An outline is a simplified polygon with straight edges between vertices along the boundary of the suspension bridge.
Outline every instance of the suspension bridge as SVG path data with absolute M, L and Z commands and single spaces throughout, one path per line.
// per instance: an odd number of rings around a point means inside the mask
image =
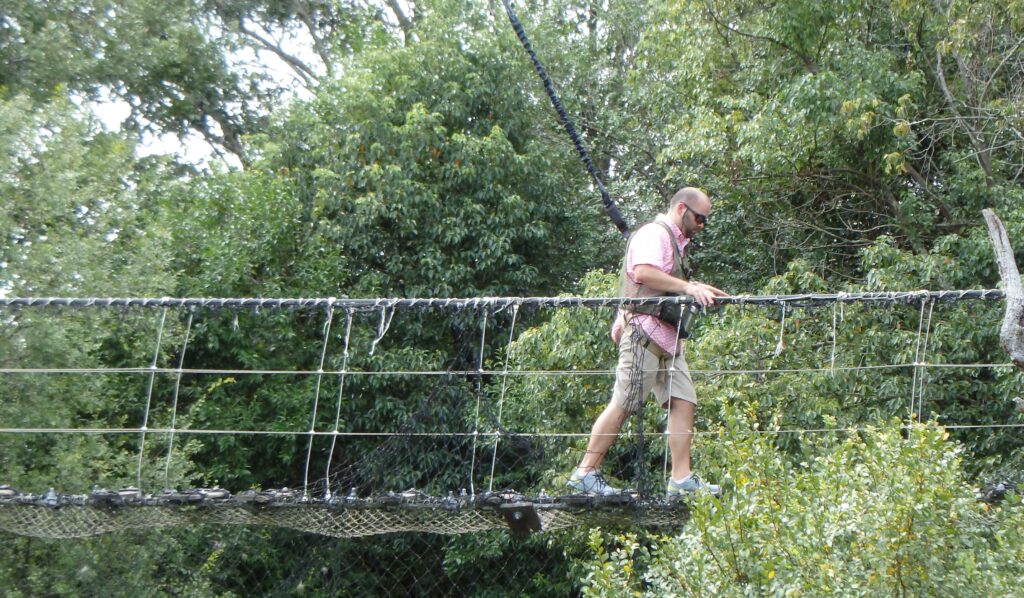
M 561 316 L 576 318 L 600 337 L 617 308 L 640 303 L 687 302 L 686 298 L 509 297 L 453 299 L 237 298 L 12 298 L 0 300 L 6 334 L 21 348 L 0 367 L 8 408 L 0 425 L 0 442 L 43 442 L 50 450 L 23 453 L 62 460 L 51 442 L 54 438 L 92 438 L 120 453 L 120 472 L 86 488 L 19 488 L 16 480 L 0 480 L 0 529 L 28 537 L 80 537 L 127 529 L 210 524 L 276 526 L 341 538 L 405 531 L 450 534 L 509 528 L 516 535 L 582 526 L 672 527 L 686 523 L 687 501 L 666 502 L 658 490 L 665 473 L 667 436 L 657 430 L 657 413 L 640 414 L 615 463 L 632 472 L 625 495 L 606 497 L 570 493 L 563 479 L 587 439 L 586 429 L 563 429 L 555 413 L 525 413 L 518 401 L 540 381 L 595 389 L 591 404 L 603 405 L 614 374 L 609 363 L 578 363 L 557 368 L 519 367 L 514 356 L 524 332 Z M 800 368 L 777 364 L 755 367 L 715 366 L 714 357 L 690 372 L 699 385 L 733 375 L 758 379 L 776 375 L 894 375 L 906 400 L 906 410 L 888 415 L 906 418 L 906 426 L 940 425 L 921 422 L 929 371 L 1012 371 L 1013 363 L 947 363 L 927 360 L 937 306 L 1003 300 L 1002 290 L 972 290 L 736 296 L 721 300 L 718 315 L 755 309 L 778 326 L 778 338 L 764 351 L 777 357 L 784 351 L 785 335 L 807 334 L 787 325 L 806 312 L 822 334 L 820 361 Z M 270 444 L 283 451 L 293 471 L 283 479 L 263 479 L 259 488 L 177 487 L 182 483 L 211 476 L 180 471 L 190 455 L 206 449 L 258 454 Z M 845 309 L 851 305 L 894 313 L 906 323 L 900 360 L 870 362 L 845 358 L 840 341 Z M 13 425 L 19 403 L 39 405 L 32 393 L 61 397 L 72 388 L 95 390 L 105 384 L 113 391 L 134 393 L 114 401 L 120 410 L 70 416 L 62 425 Z M 83 363 L 62 362 L 60 354 L 33 358 L 31 330 L 45 322 L 55 325 L 96 325 L 105 345 L 140 348 L 112 359 L 86 356 Z M 455 352 L 442 358 L 407 355 L 387 362 L 378 354 L 402 347 L 404 327 L 443 331 L 462 341 Z M 315 363 L 280 367 L 290 356 L 273 355 L 274 334 L 294 335 L 298 329 L 308 336 L 288 346 L 306 346 Z M 216 400 L 269 402 L 252 408 L 268 417 L 229 422 L 212 417 Z M 871 433 L 869 425 L 755 429 L 748 433 L 777 435 Z M 225 358 L 225 351 L 210 344 L 245 334 L 266 339 L 244 360 Z M 980 431 L 1022 426 L 1013 422 L 941 422 L 946 430 Z M 361 416 L 394 400 L 406 401 L 386 426 Z M 216 387 L 240 389 L 216 398 Z M 283 420 L 271 405 L 288 405 Z M 720 430 L 697 430 L 696 436 L 715 436 Z M 103 486 L 116 478 L 122 484 L 112 489 Z

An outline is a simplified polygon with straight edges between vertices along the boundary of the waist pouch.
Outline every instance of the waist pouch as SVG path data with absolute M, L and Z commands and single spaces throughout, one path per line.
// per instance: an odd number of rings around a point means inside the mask
M 679 338 L 686 339 L 691 338 L 692 326 L 700 308 L 695 304 L 686 304 L 671 302 L 666 302 L 659 304 L 632 305 L 627 308 L 631 312 L 653 316 L 676 328 L 679 332 Z

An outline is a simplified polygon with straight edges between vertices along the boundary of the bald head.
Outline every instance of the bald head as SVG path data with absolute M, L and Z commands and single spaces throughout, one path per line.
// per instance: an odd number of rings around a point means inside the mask
M 711 204 L 709 199 L 703 191 L 694 187 L 685 187 L 676 192 L 671 199 L 669 203 L 669 210 L 671 210 L 681 203 L 702 213 L 707 213 Z

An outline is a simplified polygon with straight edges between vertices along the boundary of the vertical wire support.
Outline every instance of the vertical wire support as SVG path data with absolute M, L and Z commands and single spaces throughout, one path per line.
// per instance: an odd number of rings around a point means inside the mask
M 163 307 L 161 311 L 160 321 L 152 359 L 149 368 L 150 372 L 148 382 L 147 397 L 142 425 L 140 429 L 140 436 L 139 451 L 137 467 L 137 476 L 136 487 L 141 490 L 142 488 L 142 467 L 144 454 L 146 433 L 148 426 L 148 422 L 152 399 L 156 370 L 156 366 L 159 356 L 162 337 L 165 327 L 167 308 Z
M 372 342 L 369 354 L 373 355 L 378 344 L 384 337 L 390 327 L 395 311 L 393 307 L 389 310 L 387 306 L 381 306 L 381 320 L 378 329 L 378 334 Z
M 832 343 L 830 363 L 830 376 L 835 377 L 836 343 L 837 345 L 837 324 L 838 302 L 833 304 L 832 327 Z
M 505 396 L 511 346 L 513 341 L 516 322 L 520 307 L 518 303 L 512 305 L 513 313 L 508 342 L 506 346 L 504 364 L 501 376 L 501 385 L 498 405 L 497 424 L 499 435 L 494 438 L 494 444 L 488 486 L 488 492 L 493 491 L 493 485 L 497 451 L 500 440 L 501 425 L 503 410 L 503 404 Z
M 787 311 L 787 304 L 782 301 L 781 312 L 781 317 L 778 341 L 774 353 L 774 357 L 778 357 L 784 351 L 784 329 Z
M 671 412 L 673 403 L 671 393 L 675 369 L 676 352 L 672 356 L 672 362 L 670 363 L 669 374 L 667 384 L 668 408 L 666 411 L 666 417 L 665 440 L 663 466 L 663 478 L 668 478 L 669 474 L 669 470 L 668 466 L 669 462 L 671 434 L 669 427 L 669 423 L 671 420 Z M 682 322 L 683 318 L 682 317 L 677 324 L 675 352 L 679 351 L 679 339 L 682 329 Z M 683 433 L 692 434 L 692 430 Z
M 923 394 L 927 372 L 926 364 L 932 318 L 935 302 L 933 298 L 929 302 L 929 311 L 925 327 L 925 332 L 923 348 L 921 356 L 921 372 L 918 387 L 917 413 L 919 422 L 921 421 L 922 411 Z
M 183 366 L 190 337 L 190 333 L 195 311 L 193 306 L 189 311 L 184 338 L 179 359 L 178 366 L 175 372 L 175 384 L 172 405 L 172 414 L 168 441 L 167 456 L 165 466 L 165 488 L 170 488 L 169 481 L 169 472 L 172 459 L 176 422 L 176 418 L 180 389 L 180 385 L 183 374 Z
M 341 407 L 343 398 L 345 379 L 347 372 L 352 323 L 353 318 L 351 309 L 346 309 L 346 321 L 343 345 L 343 349 L 341 369 L 338 373 L 339 379 L 339 389 L 334 424 L 325 472 L 324 484 L 327 498 L 330 498 L 330 471 L 339 432 Z
M 922 299 L 920 306 L 919 315 L 919 323 L 917 335 L 915 343 L 913 369 L 912 386 L 910 396 L 910 401 L 908 417 L 912 420 L 915 413 L 914 406 L 919 376 L 921 368 L 920 359 L 922 337 L 925 307 L 925 303 Z
M 476 377 L 476 405 L 475 409 L 471 464 L 469 478 L 470 492 L 470 496 L 475 496 L 475 489 L 474 478 L 480 419 L 479 415 L 483 389 L 482 383 L 484 354 L 485 350 L 486 334 L 489 313 L 485 306 L 483 319 L 482 323 L 481 340 Z
M 314 400 L 312 408 L 311 420 L 308 433 L 309 437 L 303 484 L 303 499 L 308 498 L 308 484 L 310 465 L 313 445 L 315 438 L 315 428 L 319 399 L 324 371 L 323 368 L 330 337 L 330 333 L 334 312 L 334 298 L 331 298 L 324 326 L 324 340 L 322 346 L 321 355 L 317 372 L 315 388 Z

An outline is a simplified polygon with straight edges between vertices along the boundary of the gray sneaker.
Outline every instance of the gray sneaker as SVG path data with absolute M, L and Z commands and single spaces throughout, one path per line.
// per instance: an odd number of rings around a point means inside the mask
M 577 492 L 584 493 L 593 494 L 601 496 L 609 496 L 621 494 L 621 490 L 608 485 L 602 475 L 598 471 L 593 470 L 582 476 L 579 475 L 578 470 L 574 470 L 567 483 L 567 487 Z
M 672 499 L 695 494 L 696 493 L 707 493 L 717 497 L 721 497 L 721 486 L 707 483 L 702 480 L 695 474 L 691 474 L 679 482 L 669 479 L 666 489 L 666 499 Z

